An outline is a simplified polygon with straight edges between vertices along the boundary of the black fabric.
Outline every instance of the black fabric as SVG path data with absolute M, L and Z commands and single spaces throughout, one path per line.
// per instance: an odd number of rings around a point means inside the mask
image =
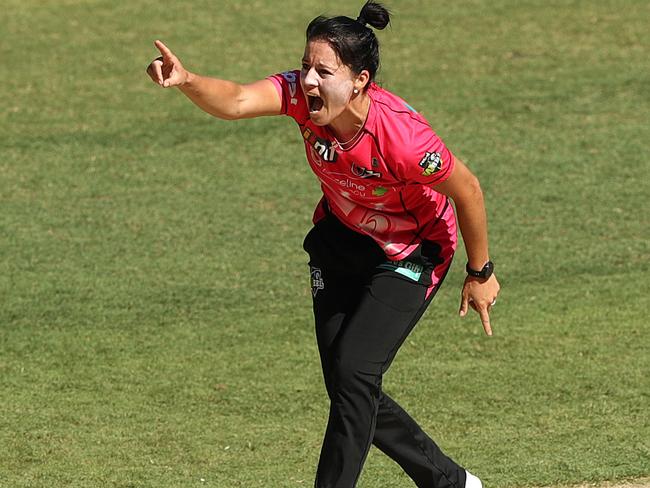
M 330 398 L 330 412 L 315 483 L 316 488 L 354 488 L 372 443 L 397 462 L 420 488 L 465 488 L 465 470 L 441 452 L 437 445 L 399 405 L 382 391 L 382 379 L 400 347 L 435 295 L 435 289 L 427 296 L 431 269 L 442 262 L 435 252 L 440 249 L 433 242 L 423 246 L 407 260 L 427 271 L 424 277 L 415 280 L 381 266 L 388 261 L 379 246 L 370 238 L 354 232 L 330 215 L 312 229 L 305 239 L 304 248 L 309 253 L 316 332 L 326 389 Z

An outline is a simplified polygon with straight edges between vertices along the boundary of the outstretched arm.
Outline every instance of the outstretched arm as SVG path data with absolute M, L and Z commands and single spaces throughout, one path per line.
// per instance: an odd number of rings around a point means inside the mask
M 483 196 L 478 179 L 471 172 L 461 161 L 455 158 L 455 165 L 452 173 L 446 181 L 435 186 L 435 190 L 452 198 L 456 206 L 458 222 L 467 253 L 469 267 L 475 270 L 481 270 L 489 259 L 487 221 Z M 465 316 L 470 306 L 479 313 L 486 335 L 492 335 L 489 313 L 497 297 L 500 286 L 494 274 L 486 280 L 469 276 L 465 280 L 461 298 L 460 315 Z
M 214 116 L 222 119 L 231 120 L 269 115 L 281 115 L 282 103 L 279 95 L 271 80 L 262 80 L 249 84 L 240 84 L 230 81 L 201 76 L 186 70 L 173 52 L 161 41 L 157 40 L 155 45 L 162 55 L 155 59 L 147 68 L 147 72 L 153 81 L 164 88 L 177 87 L 191 100 L 204 111 Z

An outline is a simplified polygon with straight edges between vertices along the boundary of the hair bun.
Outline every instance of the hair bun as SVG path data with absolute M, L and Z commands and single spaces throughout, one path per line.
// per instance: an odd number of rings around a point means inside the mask
M 381 30 L 388 26 L 390 22 L 390 11 L 380 3 L 368 0 L 363 6 L 359 15 L 356 20 L 363 25 L 369 24 L 371 26 L 376 29 Z

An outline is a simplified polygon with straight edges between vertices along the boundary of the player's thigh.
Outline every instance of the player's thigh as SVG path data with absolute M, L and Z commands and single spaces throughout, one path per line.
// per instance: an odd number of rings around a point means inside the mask
M 327 269 L 317 268 L 321 287 L 315 291 L 312 283 L 312 293 L 315 328 L 320 353 L 330 349 L 337 336 L 339 335 L 348 315 L 352 312 L 363 291 L 363 286 L 349 277 L 328 273 Z M 314 271 L 312 266 L 312 282 Z
M 351 364 L 379 374 L 386 370 L 399 348 L 414 326 L 427 304 L 427 287 L 415 282 L 397 277 L 392 274 L 384 274 L 374 277 L 369 286 L 366 287 L 354 311 L 347 316 L 335 345 L 337 360 L 346 363 L 348 368 Z

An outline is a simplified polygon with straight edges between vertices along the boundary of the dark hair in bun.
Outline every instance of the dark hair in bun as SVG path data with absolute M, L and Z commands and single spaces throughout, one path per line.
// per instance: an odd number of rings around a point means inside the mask
M 382 30 L 390 24 L 390 13 L 382 4 L 371 1 L 367 1 L 362 8 L 359 15 L 356 20 L 364 26 L 368 24 L 377 29 Z
M 373 30 L 365 25 L 381 30 L 387 27 L 390 22 L 390 11 L 380 3 L 372 1 L 367 1 L 362 8 L 356 20 L 345 16 L 329 17 L 320 16 L 311 21 L 307 28 L 306 35 L 307 42 L 314 41 L 326 41 L 336 53 L 341 61 L 355 73 L 360 73 L 363 69 L 368 70 L 370 77 L 370 81 L 373 81 L 380 65 L 379 43 Z

